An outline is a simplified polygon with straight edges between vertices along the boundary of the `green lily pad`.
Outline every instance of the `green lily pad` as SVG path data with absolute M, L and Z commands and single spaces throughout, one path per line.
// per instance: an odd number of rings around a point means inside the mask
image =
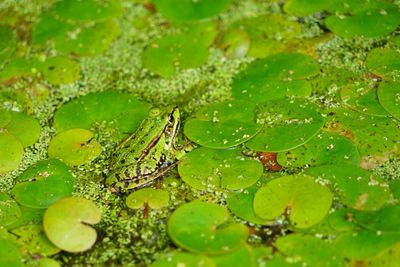
M 47 236 L 52 243 L 61 249 L 70 252 L 81 252 L 90 249 L 96 241 L 97 233 L 90 225 L 98 223 L 101 218 L 101 213 L 95 204 L 91 201 L 86 199 L 74 197 L 69 197 L 58 201 L 50 206 L 46 211 L 44 215 L 43 222 L 44 229 Z
M 67 165 L 56 159 L 42 160 L 30 167 L 16 179 L 17 183 L 12 190 L 12 193 L 14 197 L 21 205 L 37 209 L 40 208 L 46 208 L 50 205 L 63 198 L 71 195 L 73 190 L 75 179 Z
M 169 195 L 167 191 L 151 188 L 144 188 L 139 190 L 138 190 L 131 193 L 126 199 L 126 203 L 128 207 L 132 209 L 136 209 L 143 208 L 146 203 L 150 208 L 155 209 L 160 209 L 167 206 L 169 203 Z
M 17 221 L 21 216 L 21 211 L 16 201 L 11 198 L 8 194 L 1 192 L 0 193 L 0 225 L 3 226 L 7 226 Z
M 50 158 L 58 158 L 65 162 L 68 165 L 73 166 L 77 166 L 89 163 L 97 157 L 99 156 L 102 151 L 102 147 L 94 138 L 92 132 L 85 129 L 78 129 L 72 129 L 61 132 L 54 137 L 49 143 L 48 152 Z
M 39 259 L 33 259 L 27 262 L 26 266 L 29 267 L 61 267 L 61 265 L 56 261 L 50 258 L 41 258 Z
M 177 251 L 173 251 L 172 253 L 165 255 L 150 265 L 150 267 L 175 267 L 179 266 L 192 267 L 214 267 L 216 266 L 213 260 L 206 256 L 206 255 L 183 252 Z
M 171 77 L 177 70 L 198 67 L 206 62 L 209 54 L 208 47 L 211 43 L 216 33 L 214 24 L 204 23 L 205 24 L 196 25 L 184 30 L 184 33 L 166 36 L 156 40 L 148 45 L 145 49 L 142 55 L 142 62 L 144 67 L 155 73 L 164 77 Z
M 342 87 L 340 91 L 340 95 L 341 99 L 346 106 L 357 111 L 368 115 L 381 116 L 387 116 L 388 114 L 379 102 L 377 93 L 377 89 L 375 88 L 375 84 L 369 84 L 366 82 L 357 82 L 353 81 L 352 83 Z
M 400 199 L 400 180 L 398 179 L 394 180 L 388 181 L 390 188 L 394 198 L 396 199 Z
M 13 242 L 9 240 L 0 237 L 0 264 L 1 266 L 14 267 L 23 267 L 24 265 L 22 264 L 21 257 L 22 256 L 20 250 L 17 245 Z
M 257 58 L 262 58 L 272 54 L 281 53 L 290 50 L 297 41 L 295 40 L 301 33 L 301 25 L 294 20 L 291 20 L 286 16 L 278 14 L 268 14 L 255 17 L 244 18 L 233 23 L 229 29 L 234 30 L 240 30 L 247 34 L 249 41 L 248 55 Z
M 254 61 L 234 78 L 232 88 L 232 94 L 234 98 L 252 101 L 257 103 L 284 98 L 287 96 L 308 96 L 311 92 L 311 85 L 305 79 L 319 74 L 319 67 L 317 63 L 312 57 L 298 53 L 288 53 L 286 54 L 278 54 L 274 55 Z
M 297 99 L 295 100 L 283 99 L 276 100 L 267 102 L 260 106 L 259 115 L 259 121 L 264 123 L 263 129 L 252 139 L 246 143 L 246 146 L 256 151 L 277 152 L 286 151 L 297 147 L 307 142 L 320 131 L 324 123 L 324 119 L 320 113 L 317 106 L 305 100 Z
M 64 131 L 69 129 L 78 128 L 83 128 L 88 130 L 97 125 L 107 122 L 107 127 L 117 128 L 120 132 L 125 133 L 133 132 L 147 115 L 151 107 L 146 103 L 141 102 L 131 95 L 115 91 L 106 91 L 104 92 L 92 93 L 71 101 L 65 104 L 57 110 L 54 116 L 54 125 L 58 132 Z
M 240 29 L 232 28 L 233 29 L 229 29 L 223 33 L 222 37 L 218 41 L 218 47 L 219 47 L 224 51 L 226 56 L 230 58 L 239 58 L 244 57 L 247 53 L 249 49 L 250 45 L 250 40 L 248 34 L 244 31 Z
M 65 34 L 74 30 L 74 25 L 70 23 L 63 22 L 62 20 L 58 19 L 54 16 L 52 12 L 43 12 L 38 18 L 38 19 L 32 28 L 32 43 L 36 45 L 42 45 L 46 43 L 46 41 Z M 67 0 L 62 2 L 68 2 Z
M 229 6 L 231 0 L 221 0 L 217 1 L 211 0 L 199 0 L 195 1 L 187 0 L 152 0 L 156 7 L 159 12 L 165 17 L 169 20 L 173 22 L 183 22 L 199 20 L 216 16 Z
M 94 22 L 107 20 L 118 16 L 122 14 L 123 8 L 119 0 L 97 1 L 99 0 L 87 0 L 83 1 L 77 0 L 71 0 L 67 1 L 62 1 L 58 2 L 52 7 L 51 11 L 61 18 L 67 20 L 71 20 L 81 22 Z
M 369 267 L 392 267 L 394 262 L 400 262 L 400 243 L 398 243 L 391 248 L 384 251 L 375 257 L 367 260 L 369 261 L 367 261 Z
M 334 244 L 339 252 L 345 257 L 354 260 L 361 260 L 370 258 L 377 255 L 383 251 L 391 247 L 400 241 L 400 234 L 396 234 L 378 233 L 375 231 L 371 231 L 363 230 L 358 232 L 350 232 L 341 234 L 335 239 Z
M 396 5 L 383 1 L 365 1 L 366 5 L 354 5 L 352 9 L 347 9 L 346 11 L 351 13 L 330 16 L 325 20 L 325 24 L 331 31 L 340 36 L 347 38 L 351 38 L 355 36 L 362 36 L 371 38 L 384 36 L 394 31 L 400 23 L 400 13 L 398 8 Z
M 80 67 L 77 62 L 66 57 L 58 56 L 47 58 L 44 62 L 40 62 L 37 67 L 42 73 L 45 79 L 51 83 L 55 85 L 66 84 L 75 82 L 79 78 L 80 74 Z
M 360 225 L 375 232 L 377 231 L 382 232 L 396 234 L 400 234 L 400 205 L 395 204 L 385 206 L 378 210 L 368 211 L 355 211 L 351 214 L 355 222 Z
M 278 153 L 277 158 L 278 163 L 283 166 L 294 167 L 302 167 L 308 165 L 312 166 L 337 163 L 342 162 L 356 165 L 356 166 L 360 164 L 360 157 L 356 146 L 347 138 L 338 134 L 323 131 L 311 139 L 305 144 L 301 146 L 285 152 Z
M 234 223 L 227 210 L 224 208 L 215 204 L 195 201 L 182 205 L 176 209 L 169 219 L 168 226 L 168 232 L 174 243 L 183 248 L 193 252 L 204 253 L 208 255 L 215 255 L 227 253 L 236 249 L 243 245 L 247 238 L 248 234 L 248 229 L 243 225 Z
M 60 249 L 54 246 L 48 239 L 45 234 L 42 225 L 28 225 L 22 226 L 11 231 L 15 239 L 15 243 L 19 245 L 23 253 L 26 254 L 48 256 L 58 253 Z
M 22 160 L 23 154 L 23 146 L 17 138 L 10 134 L 6 132 L 0 132 L 0 147 L 2 148 L 0 151 L 0 174 L 8 172 L 13 170 L 17 168 Z
M 257 191 L 254 198 L 253 207 L 255 214 L 259 217 L 266 220 L 274 220 L 286 212 L 293 226 L 300 228 L 306 228 L 316 224 L 321 221 L 330 209 L 332 201 L 332 193 L 327 187 L 317 183 L 313 177 L 305 175 L 289 175 L 271 181 Z
M 2 65 L 4 61 L 12 55 L 15 49 L 16 43 L 16 39 L 12 29 L 4 25 L 0 25 L 0 66 Z
M 251 248 L 247 246 L 244 246 L 230 253 L 214 256 L 212 258 L 215 263 L 217 267 L 226 267 L 237 266 L 256 267 L 254 260 L 253 254 Z
M 180 160 L 178 167 L 178 171 L 182 179 L 191 186 L 197 189 L 207 189 L 208 186 L 220 186 L 232 190 L 236 190 L 250 186 L 256 182 L 261 176 L 263 172 L 263 165 L 257 160 L 241 155 L 241 151 L 238 149 L 224 150 L 218 150 L 202 147 L 187 153 L 184 158 Z
M 328 242 L 313 236 L 309 236 L 300 234 L 289 234 L 291 235 L 284 236 L 277 239 L 275 245 L 280 252 L 286 256 L 286 259 L 292 263 L 300 263 L 300 266 L 320 266 L 341 267 L 345 266 L 345 259 L 339 256 L 334 246 L 330 245 Z
M 305 172 L 327 182 L 331 185 L 332 190 L 336 191 L 339 198 L 342 203 L 349 207 L 361 210 L 367 210 L 379 208 L 386 203 L 390 196 L 390 190 L 383 180 L 367 170 L 362 169 L 353 165 L 340 163 L 338 164 L 320 166 L 308 169 Z
M 321 0 L 317 1 L 311 0 L 289 0 L 285 3 L 284 8 L 285 12 L 286 12 L 292 15 L 299 16 L 308 16 L 326 9 L 329 5 L 329 1 Z
M 400 70 L 400 53 L 393 49 L 379 48 L 375 48 L 369 52 L 366 61 L 366 67 L 375 74 L 383 77 L 387 77 L 394 73 L 398 73 Z
M 35 68 L 36 63 L 32 60 L 30 60 L 23 58 L 14 58 L 10 60 L 7 63 L 0 72 L 0 82 L 5 82 L 23 77 L 28 77 L 33 76 L 37 72 Z
M 246 101 L 232 100 L 219 103 L 204 107 L 197 111 L 194 117 L 185 121 L 184 132 L 187 137 L 193 141 L 205 147 L 221 149 L 231 147 L 247 141 L 255 135 L 259 131 L 260 127 L 255 121 L 255 104 Z
M 378 95 L 379 101 L 383 108 L 393 116 L 399 120 L 400 120 L 400 82 L 393 82 L 389 83 L 381 83 L 378 89 Z
M 3 128 L 10 123 L 11 119 L 11 116 L 9 111 L 2 109 L 0 109 L 0 128 Z
M 45 210 L 46 209 L 40 208 L 32 208 L 21 205 L 20 208 L 21 212 L 21 216 L 18 219 L 18 220 L 7 226 L 7 230 L 12 230 L 25 225 L 32 224 L 41 224 Z
M 40 129 L 41 131 L 40 125 L 37 120 L 29 116 L 24 114 L 25 113 L 9 111 L 11 118 L 10 122 L 4 127 L 8 132 L 16 137 L 23 145 L 25 147 L 29 146 L 35 143 L 38 139 L 40 134 Z

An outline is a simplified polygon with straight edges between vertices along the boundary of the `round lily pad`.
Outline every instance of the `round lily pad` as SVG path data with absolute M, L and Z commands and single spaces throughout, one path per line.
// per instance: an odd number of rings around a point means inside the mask
M 391 204 L 383 207 L 381 209 L 368 211 L 356 211 L 352 212 L 352 217 L 354 222 L 362 226 L 375 232 L 377 231 L 382 232 L 396 234 L 400 234 L 400 204 Z
M 217 267 L 222 267 L 241 266 L 245 266 L 249 267 L 253 266 L 255 267 L 254 262 L 254 257 L 251 248 L 247 246 L 244 246 L 230 253 L 214 256 L 212 258 L 214 262 L 215 262 Z
M 329 16 L 325 21 L 327 27 L 334 33 L 346 38 L 351 38 L 355 36 L 362 36 L 370 38 L 385 36 L 395 30 L 399 24 L 400 20 L 400 13 L 398 8 L 396 5 L 383 1 L 365 1 L 365 4 L 361 5 L 353 5 L 353 9 L 345 10 L 350 13 Z
M 256 182 L 261 176 L 263 172 L 263 166 L 259 161 L 252 158 L 241 155 L 240 149 L 218 150 L 202 147 L 188 153 L 179 163 L 178 167 L 178 171 L 182 179 L 191 186 L 197 189 L 207 189 L 208 186 L 220 186 L 232 190 L 236 190 L 250 186 Z
M 50 206 L 46 211 L 44 215 L 43 222 L 44 229 L 47 236 L 52 243 L 61 249 L 70 252 L 81 252 L 90 249 L 96 241 L 97 233 L 90 225 L 98 223 L 101 218 L 101 213 L 95 204 L 91 201 L 86 199 L 74 197 L 69 197 L 58 201 Z
M 56 18 L 52 12 L 43 12 L 38 18 L 36 22 L 32 28 L 32 43 L 36 45 L 43 45 L 49 40 L 54 38 L 68 33 L 69 32 L 73 32 L 74 28 L 74 24 L 64 22 L 58 18 Z
M 304 79 L 314 76 L 319 73 L 319 67 L 317 63 L 312 57 L 298 53 L 288 53 L 286 54 L 278 54 L 274 55 L 254 61 L 234 78 L 232 86 L 232 94 L 234 98 L 252 101 L 258 103 L 278 99 L 285 98 L 285 96 L 308 96 L 311 92 L 311 85 Z
M 246 146 L 256 151 L 277 152 L 286 151 L 297 147 L 307 142 L 320 131 L 324 123 L 324 119 L 320 113 L 317 106 L 314 104 L 305 100 L 299 99 L 294 100 L 284 99 L 278 99 L 280 100 L 269 101 L 260 106 L 259 113 L 259 121 L 264 123 L 263 129 L 252 139 L 246 143 Z
M 103 1 L 91 0 L 87 0 L 83 1 L 77 0 L 71 0 L 67 1 L 62 1 L 58 2 L 52 7 L 51 11 L 61 18 L 67 20 L 71 20 L 81 22 L 91 22 L 102 21 L 110 19 L 118 16 L 122 14 L 123 8 L 119 0 L 114 0 Z
M 34 208 L 45 208 L 59 200 L 72 194 L 75 179 L 70 170 L 69 167 L 62 162 L 56 159 L 42 160 L 30 167 L 23 173 L 17 177 L 17 182 L 12 191 L 14 198 L 23 206 Z
M 19 78 L 24 77 L 28 77 L 33 76 L 36 72 L 35 68 L 36 62 L 23 58 L 14 58 L 10 60 L 7 63 L 0 72 L 0 82 L 5 82 L 12 81 Z
M 317 183 L 313 177 L 305 175 L 289 175 L 271 181 L 259 189 L 255 195 L 253 205 L 254 211 L 257 216 L 266 220 L 274 220 L 286 212 L 293 226 L 300 228 L 306 228 L 316 224 L 321 221 L 330 209 L 332 201 L 332 193 L 327 187 Z
M 323 0 L 316 1 L 312 0 L 289 0 L 285 3 L 284 8 L 285 12 L 286 12 L 292 15 L 299 16 L 308 16 L 326 9 L 329 5 L 329 1 Z
M 390 196 L 390 190 L 383 180 L 375 175 L 371 172 L 350 164 L 340 164 L 325 165 L 307 169 L 305 173 L 315 176 L 331 185 L 332 190 L 336 191 L 337 195 L 342 203 L 349 207 L 362 210 L 367 210 L 379 208 L 386 203 Z
M 49 144 L 48 153 L 50 158 L 58 158 L 64 161 L 68 165 L 73 166 L 77 166 L 85 164 L 90 162 L 96 158 L 102 152 L 102 148 L 100 144 L 93 138 L 93 133 L 85 129 L 81 129 L 72 129 L 64 131 L 58 134 L 51 140 Z
M 154 0 L 152 1 L 160 13 L 169 20 L 173 22 L 179 22 L 192 21 L 199 20 L 216 16 L 229 6 L 231 0 L 221 0 L 217 1 L 211 0 L 199 0 L 195 1 L 189 0 Z
M 44 208 L 32 208 L 22 205 L 20 207 L 21 212 L 21 216 L 18 219 L 18 220 L 7 226 L 7 230 L 12 230 L 25 225 L 32 224 L 41 224 L 45 210 Z
M 0 66 L 2 65 L 4 61 L 12 55 L 15 49 L 16 45 L 16 39 L 12 29 L 4 25 L 0 24 Z
M 20 140 L 24 147 L 30 146 L 36 142 L 39 137 L 41 128 L 37 120 L 21 112 L 17 112 L 9 111 L 11 118 L 10 122 L 4 127 L 9 133 L 13 135 Z
M 366 67 L 375 74 L 382 77 L 386 77 L 390 76 L 390 74 L 394 73 L 398 73 L 400 70 L 400 53 L 393 49 L 381 48 L 375 48 L 370 51 L 367 58 L 366 63 Z
M 377 89 L 375 88 L 375 84 L 369 84 L 366 82 L 358 82 L 352 81 L 351 84 L 346 85 L 342 87 L 340 91 L 340 95 L 341 99 L 346 106 L 357 111 L 368 115 L 383 116 L 387 116 L 388 114 L 387 112 L 378 101 Z
M 45 79 L 51 83 L 55 85 L 66 84 L 74 82 L 79 78 L 80 72 L 80 67 L 78 63 L 66 57 L 58 56 L 56 57 L 51 57 L 46 59 L 45 61 L 38 64 L 38 68 L 42 73 Z
M 48 256 L 58 253 L 60 249 L 54 246 L 48 239 L 45 234 L 42 225 L 35 225 L 31 224 L 29 225 L 22 226 L 11 231 L 15 239 L 15 243 L 21 247 L 23 253 L 26 254 Z
M 6 111 L 8 110 L 0 109 L 0 128 L 4 128 L 7 124 L 8 125 L 11 120 L 11 117 L 10 112 Z
M 247 238 L 248 234 L 248 229 L 243 225 L 234 223 L 227 210 L 224 208 L 215 204 L 203 202 L 195 201 L 183 205 L 177 208 L 169 219 L 168 226 L 168 232 L 174 243 L 181 247 L 190 251 L 211 255 L 224 254 L 233 251 L 243 245 Z
M 193 141 L 201 145 L 206 147 L 219 149 L 232 147 L 248 140 L 256 134 L 260 130 L 260 125 L 255 122 L 255 104 L 246 101 L 235 100 L 231 101 L 227 101 L 204 107 L 197 111 L 194 117 L 185 121 L 184 132 L 187 137 Z
M 117 128 L 123 133 L 128 133 L 133 132 L 147 115 L 149 111 L 150 107 L 148 104 L 141 102 L 131 95 L 115 91 L 106 91 L 104 92 L 92 93 L 71 101 L 65 104 L 57 110 L 54 116 L 54 126 L 59 132 L 75 128 L 83 128 L 89 130 L 97 124 L 108 123 L 107 127 Z
M 3 226 L 7 226 L 17 221 L 21 216 L 21 211 L 16 201 L 11 198 L 8 194 L 1 192 L 0 193 L 0 225 Z
M 347 138 L 338 134 L 322 131 L 311 139 L 306 144 L 288 151 L 278 153 L 277 160 L 280 165 L 291 167 L 302 167 L 308 165 L 312 166 L 337 163 L 342 162 L 356 165 L 356 166 L 360 164 L 360 157 L 356 146 Z
M 13 242 L 7 239 L 0 237 L 0 264 L 1 266 L 14 267 L 23 267 L 24 265 L 22 264 L 21 257 L 22 256 L 20 250 L 17 245 Z
M 181 265 L 189 267 L 214 267 L 216 266 L 213 260 L 206 256 L 206 255 L 190 253 L 177 251 L 173 251 L 173 252 L 162 257 L 150 265 L 150 267 L 176 267 Z
M 400 82 L 392 82 L 388 83 L 381 83 L 378 89 L 378 93 L 379 101 L 383 108 L 393 116 L 399 120 L 400 120 Z
M 0 131 L 0 148 L 1 146 L 0 155 L 0 174 L 8 172 L 13 170 L 17 168 L 22 160 L 23 154 L 23 146 L 19 140 L 15 137 L 9 133 Z
M 126 198 L 126 203 L 129 208 L 133 209 L 137 209 L 142 208 L 147 204 L 150 208 L 155 209 L 160 209 L 168 205 L 169 203 L 169 193 L 163 190 L 151 188 L 144 188 L 133 192 Z
M 240 58 L 245 56 L 249 50 L 250 42 L 248 34 L 244 31 L 240 29 L 236 29 L 234 28 L 232 29 L 228 29 L 218 41 L 218 46 L 223 50 L 224 50 L 226 56 L 230 58 Z

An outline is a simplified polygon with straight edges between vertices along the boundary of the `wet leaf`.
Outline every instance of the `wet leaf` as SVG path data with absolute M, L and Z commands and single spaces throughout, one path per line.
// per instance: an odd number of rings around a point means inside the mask
M 159 189 L 149 188 L 144 188 L 133 192 L 126 198 L 126 204 L 129 208 L 134 209 L 144 208 L 146 204 L 152 209 L 160 209 L 167 206 L 169 203 L 169 196 L 168 192 Z
M 21 211 L 16 201 L 11 198 L 8 194 L 1 192 L 0 193 L 0 225 L 3 226 L 7 226 L 17 221 L 21 216 Z
M 79 78 L 80 74 L 80 67 L 78 63 L 66 57 L 57 56 L 55 57 L 51 57 L 46 59 L 45 61 L 38 64 L 38 68 L 42 73 L 45 79 L 51 83 L 55 85 L 66 84 L 75 82 Z
M 375 74 L 384 77 L 390 77 L 390 74 L 394 73 L 398 73 L 400 70 L 400 53 L 393 49 L 375 48 L 370 51 L 366 60 L 366 67 Z
M 11 119 L 8 125 L 5 126 L 5 128 L 8 132 L 16 137 L 23 145 L 25 147 L 29 146 L 35 143 L 39 137 L 41 128 L 37 120 L 23 113 L 10 111 Z
M 19 140 L 12 135 L 6 132 L 0 132 L 0 147 L 2 148 L 0 151 L 0 174 L 9 172 L 17 168 L 22 160 L 23 152 L 23 146 Z
M 383 108 L 393 116 L 399 120 L 400 120 L 400 82 L 393 82 L 389 83 L 381 83 L 378 89 L 378 93 L 379 101 Z

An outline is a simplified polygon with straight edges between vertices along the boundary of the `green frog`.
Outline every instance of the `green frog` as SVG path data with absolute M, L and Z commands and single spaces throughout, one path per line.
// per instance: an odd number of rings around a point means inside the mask
M 182 147 L 178 147 L 176 143 L 176 139 L 180 126 L 180 115 L 178 107 L 173 107 L 169 108 L 154 108 L 150 110 L 148 117 L 143 120 L 138 129 L 120 144 L 116 148 L 112 154 L 106 181 L 106 185 L 111 187 L 113 191 L 121 193 L 128 190 L 142 187 L 150 183 L 167 172 L 177 164 L 177 160 L 187 151 Z

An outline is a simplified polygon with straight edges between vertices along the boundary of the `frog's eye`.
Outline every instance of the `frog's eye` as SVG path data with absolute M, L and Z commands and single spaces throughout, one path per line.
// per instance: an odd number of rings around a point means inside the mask
M 172 123 L 174 122 L 174 117 L 171 113 L 168 118 L 169 122 Z

